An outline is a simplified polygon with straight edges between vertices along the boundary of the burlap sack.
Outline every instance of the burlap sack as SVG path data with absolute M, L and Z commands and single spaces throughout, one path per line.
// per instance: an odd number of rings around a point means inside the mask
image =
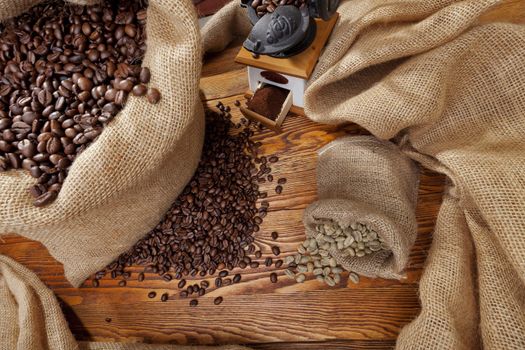
M 501 23 L 478 25 L 478 17 L 502 0 L 354 0 L 342 2 L 338 12 L 342 15 L 309 83 L 305 98 L 305 110 L 308 117 L 318 122 L 334 124 L 353 122 L 358 123 L 380 139 L 389 139 L 399 134 L 405 135 L 401 146 L 406 153 L 431 169 L 447 174 L 452 185 L 439 214 L 433 244 L 420 287 L 422 311 L 416 320 L 400 333 L 397 349 L 525 349 L 525 64 L 525 26 Z M 215 48 L 227 46 L 227 41 L 213 44 Z M 231 6 L 225 10 L 239 11 Z
M 345 269 L 370 277 L 395 278 L 400 279 L 404 275 L 403 271 L 407 264 L 410 251 L 417 234 L 417 225 L 415 215 L 419 177 L 418 167 L 392 143 L 387 141 L 382 141 L 370 136 L 349 136 L 333 141 L 318 152 L 317 178 L 318 196 L 319 200 L 310 205 L 305 211 L 304 216 L 306 235 L 312 237 L 317 235 L 316 225 L 332 221 L 345 228 L 356 222 L 366 225 L 384 239 L 390 250 L 381 250 L 362 257 L 345 256 L 336 248 L 330 252 Z
M 247 348 L 239 346 L 226 346 L 216 347 L 194 346 L 158 345 L 138 344 L 83 342 L 77 343 L 69 329 L 55 296 L 38 278 L 35 274 L 10 258 L 0 255 L 0 350 L 70 350 L 75 349 L 98 350 L 235 350 L 247 350 Z
M 66 278 L 77 287 L 92 273 L 102 268 L 144 235 L 156 224 L 191 177 L 198 163 L 203 140 L 204 120 L 198 93 L 202 51 L 196 16 L 191 0 L 150 0 L 147 20 L 148 49 L 143 63 L 153 71 L 151 85 L 161 89 L 162 99 L 158 105 L 149 104 L 144 98 L 130 97 L 124 109 L 107 127 L 97 141 L 77 158 L 56 201 L 46 208 L 35 208 L 26 189 L 35 182 L 25 171 L 11 171 L 0 175 L 0 233 L 17 233 L 42 242 L 56 259 L 64 264 Z M 0 20 L 19 12 L 38 1 L 0 0 Z

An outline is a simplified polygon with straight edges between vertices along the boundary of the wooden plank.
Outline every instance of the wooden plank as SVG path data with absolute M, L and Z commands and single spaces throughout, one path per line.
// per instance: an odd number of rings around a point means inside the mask
M 309 79 L 310 76 L 335 25 L 339 16 L 337 12 L 329 21 L 324 21 L 320 19 L 315 19 L 317 26 L 317 34 L 311 46 L 304 51 L 294 56 L 285 59 L 272 57 L 265 55 L 261 55 L 257 58 L 253 57 L 251 52 L 242 47 L 235 59 L 236 62 L 267 70 L 275 71 L 305 79 Z
M 256 350 L 335 350 L 388 350 L 393 349 L 395 345 L 395 341 L 389 340 L 370 340 L 364 341 L 360 340 L 341 339 L 337 340 L 334 340 L 322 342 L 280 343 L 271 343 L 249 344 L 247 345 Z

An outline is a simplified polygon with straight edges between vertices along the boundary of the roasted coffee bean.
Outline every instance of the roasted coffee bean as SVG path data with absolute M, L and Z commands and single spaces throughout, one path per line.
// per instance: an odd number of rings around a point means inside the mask
M 279 232 L 273 231 L 271 234 L 272 241 L 273 240 L 277 240 L 279 236 L 278 233 Z
M 275 191 L 277 194 L 281 194 L 283 190 L 283 187 L 281 185 L 277 185 L 279 186 L 276 186 Z
M 271 249 L 273 254 L 276 256 L 279 256 L 280 254 L 280 248 L 276 246 L 273 246 Z
M 182 291 L 179 293 L 180 297 L 184 298 L 188 297 L 188 292 L 186 291 Z
M 233 283 L 238 283 L 240 282 L 242 277 L 241 276 L 240 274 L 236 274 L 233 278 Z
M 261 251 L 257 251 L 256 253 L 255 251 L 255 258 L 259 259 L 260 257 L 261 259 L 262 253 Z
M 220 297 L 216 297 L 214 300 L 214 304 L 217 305 L 221 304 L 223 301 L 223 297 L 219 296 Z
M 215 285 L 218 289 L 219 288 L 222 286 L 223 282 L 221 278 L 216 278 L 215 281 Z
M 223 280 L 223 284 L 224 286 L 228 286 L 232 284 L 232 279 L 228 278 L 227 278 Z
M 157 293 L 153 291 L 152 291 L 148 293 L 148 298 L 152 299 L 156 297 Z
M 278 157 L 276 156 L 273 156 L 269 157 L 268 161 L 271 163 L 276 163 L 278 161 Z
M 275 263 L 275 268 L 280 268 L 283 264 L 283 260 L 277 260 Z
M 198 295 L 201 296 L 205 295 L 205 289 L 201 288 L 200 290 L 199 288 Z
M 52 191 L 50 191 L 44 193 L 36 199 L 33 203 L 36 207 L 41 207 L 45 206 L 49 204 L 55 200 L 57 196 L 57 193 Z
M 202 288 L 208 288 L 209 286 L 209 282 L 205 281 L 201 281 L 200 284 Z
M 138 281 L 141 282 L 143 282 L 145 278 L 145 277 L 144 273 L 139 273 L 138 277 Z
M 259 263 L 257 262 L 251 262 L 250 265 L 251 268 L 257 268 L 259 267 Z
M 105 322 L 110 323 L 112 322 L 112 319 L 108 317 L 109 318 L 105 318 Z
M 198 300 L 196 299 L 192 299 L 189 304 L 191 308 L 192 307 L 196 307 L 198 304 Z
M 168 293 L 164 293 L 163 295 L 162 293 L 161 300 L 162 302 L 166 302 L 168 300 L 169 296 L 169 294 Z
M 149 102 L 149 103 L 153 104 L 157 104 L 160 100 L 161 99 L 161 95 L 159 91 L 155 88 L 149 88 L 146 95 Z
M 147 88 L 145 85 L 141 84 L 134 86 L 132 91 L 133 95 L 138 96 L 145 96 L 147 92 Z
M 172 280 L 172 276 L 170 274 L 166 274 L 163 276 L 163 280 L 167 282 L 170 282 Z
M 184 288 L 185 284 L 186 286 L 186 281 L 185 279 L 181 279 L 178 284 L 178 288 L 180 289 Z
M 278 181 L 279 186 L 280 185 L 282 185 L 286 184 L 287 180 L 286 178 L 280 178 Z
M 276 273 L 271 273 L 270 275 L 270 279 L 272 283 L 277 283 L 278 280 L 277 275 Z
M 228 276 L 229 272 L 228 274 L 228 271 L 224 270 L 219 273 L 219 277 L 223 278 L 227 276 Z
M 269 267 L 270 266 L 272 265 L 273 261 L 271 257 L 267 257 L 265 260 L 265 266 Z
M 239 100 L 235 100 L 234 105 L 238 107 L 241 105 L 240 101 Z
M 127 283 L 126 282 L 125 280 L 120 280 L 122 281 L 119 281 L 118 285 L 121 287 L 125 287 Z
M 144 84 L 148 84 L 150 82 L 151 74 L 150 69 L 146 67 L 142 67 L 140 71 L 139 78 L 140 82 Z

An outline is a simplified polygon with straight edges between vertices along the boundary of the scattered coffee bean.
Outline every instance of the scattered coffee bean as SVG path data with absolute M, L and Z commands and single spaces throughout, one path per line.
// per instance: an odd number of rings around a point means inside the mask
M 241 276 L 240 274 L 236 274 L 233 279 L 233 283 L 238 283 L 240 282 L 242 277 Z
M 256 253 L 255 251 L 255 258 L 260 259 L 262 257 L 262 253 L 261 251 L 257 251 Z
M 169 294 L 168 293 L 164 293 L 163 295 L 162 293 L 161 300 L 162 302 L 166 302 L 168 300 L 169 296 Z
M 273 156 L 269 157 L 268 161 L 271 163 L 275 163 L 278 162 L 279 158 L 276 156 Z
M 270 279 L 272 283 L 277 283 L 278 279 L 277 274 L 275 273 L 271 273 L 270 275 Z
M 239 100 L 235 100 L 234 103 L 235 106 L 239 107 L 241 104 Z
M 191 307 L 196 307 L 198 304 L 198 300 L 196 299 L 192 299 L 189 304 Z
M 277 240 L 279 236 L 278 233 L 279 232 L 273 231 L 271 234 L 272 241 L 273 240 Z
M 186 281 L 185 279 L 181 279 L 178 284 L 178 288 L 180 289 L 184 288 L 185 284 L 186 286 Z
M 287 180 L 286 178 L 279 178 L 281 179 L 277 179 L 279 180 L 277 181 L 279 185 L 282 185 L 286 184 Z
M 223 297 L 219 296 L 220 297 L 216 297 L 214 300 L 214 304 L 217 305 L 221 304 L 223 301 Z
M 108 318 L 105 319 L 105 322 L 110 323 L 112 322 L 112 319 L 108 317 Z
M 207 281 L 201 281 L 200 284 L 201 287 L 204 288 L 208 288 L 209 286 L 209 282 Z
M 138 281 L 141 282 L 143 282 L 145 278 L 145 277 L 144 273 L 139 273 L 138 277 Z
M 223 281 L 223 285 L 226 286 L 230 285 L 232 284 L 232 280 L 229 278 L 225 278 Z
M 146 95 L 148 100 L 151 104 L 156 104 L 160 101 L 161 97 L 159 90 L 158 90 L 155 88 L 149 88 Z
M 279 256 L 280 254 L 280 248 L 276 246 L 273 246 L 271 249 L 273 254 L 276 256 Z
M 148 298 L 152 299 L 156 297 L 157 293 L 153 291 L 152 291 L 148 293 Z
M 265 260 L 265 266 L 269 267 L 270 266 L 272 265 L 273 261 L 271 257 L 267 257 Z
M 126 281 L 124 280 L 120 280 L 122 281 L 119 281 L 118 285 L 121 287 L 125 287 L 126 285 Z
M 283 190 L 283 187 L 281 185 L 277 185 L 279 186 L 276 186 L 275 191 L 277 194 L 281 194 Z
M 221 278 L 216 278 L 215 281 L 215 285 L 218 289 L 219 288 L 222 286 L 223 282 Z
M 275 268 L 278 268 L 282 267 L 283 263 L 283 260 L 277 260 L 275 263 Z
M 188 297 L 188 292 L 186 291 L 181 291 L 179 295 L 180 295 L 180 297 L 184 298 Z

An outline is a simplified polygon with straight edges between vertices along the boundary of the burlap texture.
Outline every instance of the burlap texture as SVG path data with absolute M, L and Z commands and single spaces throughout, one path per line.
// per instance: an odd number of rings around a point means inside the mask
M 11 171 L 0 175 L 0 232 L 20 234 L 43 243 L 57 260 L 64 264 L 66 278 L 77 287 L 92 273 L 102 268 L 144 235 L 157 223 L 192 175 L 198 163 L 203 140 L 204 126 L 203 112 L 198 95 L 202 50 L 196 15 L 191 1 L 149 0 L 147 27 L 148 47 L 143 64 L 152 70 L 151 86 L 158 87 L 163 95 L 158 105 L 149 104 L 146 99 L 130 96 L 125 107 L 105 129 L 97 141 L 76 159 L 56 201 L 46 208 L 35 208 L 27 190 L 35 181 L 24 171 Z M 16 13 L 31 1 L 0 0 L 0 12 L 4 16 Z
M 34 273 L 10 258 L 0 255 L 0 350 L 70 350 L 75 349 L 98 350 L 235 350 L 248 350 L 241 346 L 225 346 L 217 347 L 195 346 L 156 345 L 133 343 L 109 343 L 83 342 L 77 343 L 69 329 L 57 300 L 50 289 L 43 284 Z
M 397 349 L 525 349 L 525 26 L 502 23 L 478 25 L 479 16 L 501 1 L 495 0 L 353 0 L 343 2 L 339 9 L 340 19 L 309 83 L 305 97 L 305 113 L 314 121 L 333 124 L 356 122 L 378 137 L 386 140 L 400 134 L 404 136 L 400 145 L 406 153 L 429 168 L 447 174 L 451 186 L 438 217 L 433 245 L 420 286 L 422 311 L 418 318 L 400 333 Z M 225 47 L 228 42 L 216 43 L 215 48 Z
M 412 160 L 402 153 L 396 145 L 387 141 L 382 141 L 370 136 L 348 136 L 332 142 L 320 150 L 318 156 L 317 174 L 318 200 L 305 209 L 304 220 L 307 236 L 317 236 L 316 226 L 325 222 L 334 221 L 344 228 L 358 222 L 366 225 L 384 239 L 390 250 L 382 250 L 363 257 L 345 257 L 336 249 L 330 252 L 345 269 L 370 277 L 400 278 L 404 276 L 403 271 L 407 264 L 410 251 L 417 234 L 417 225 L 415 215 L 419 174 L 418 168 Z

